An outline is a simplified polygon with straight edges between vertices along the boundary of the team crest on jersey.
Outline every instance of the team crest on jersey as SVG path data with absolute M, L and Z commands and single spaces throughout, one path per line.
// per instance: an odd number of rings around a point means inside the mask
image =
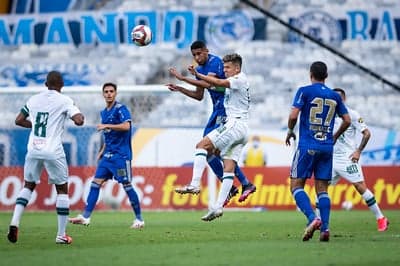
M 358 123 L 364 123 L 363 117 L 362 119 L 361 116 L 358 120 Z
M 254 24 L 251 18 L 241 11 L 233 11 L 226 14 L 217 15 L 208 19 L 205 25 L 205 40 L 213 46 L 220 47 L 224 46 L 228 43 L 233 42 L 243 42 L 252 40 L 254 33 Z
M 327 44 L 334 43 L 339 43 L 342 38 L 342 31 L 338 21 L 327 13 L 322 11 L 309 11 L 296 18 L 291 21 L 291 25 L 308 34 L 320 41 Z M 289 38 L 293 41 L 303 42 L 302 37 L 295 33 L 291 33 Z

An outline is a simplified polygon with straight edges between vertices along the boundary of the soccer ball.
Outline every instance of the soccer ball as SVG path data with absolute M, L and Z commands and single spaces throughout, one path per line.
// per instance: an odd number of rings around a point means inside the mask
M 348 211 L 352 209 L 353 207 L 353 203 L 350 201 L 346 201 L 348 200 L 344 201 L 343 201 L 341 206 L 342 208 L 343 209 Z
M 131 36 L 132 42 L 138 46 L 145 46 L 149 44 L 152 40 L 152 33 L 149 27 L 145 25 L 138 25 L 134 27 L 131 32 Z

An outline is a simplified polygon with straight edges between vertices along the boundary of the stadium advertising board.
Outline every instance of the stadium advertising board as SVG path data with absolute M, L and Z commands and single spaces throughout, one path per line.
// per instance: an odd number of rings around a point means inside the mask
M 192 164 L 194 147 L 202 136 L 203 130 L 198 128 L 135 128 L 132 145 L 134 153 L 133 165 L 140 167 L 178 167 Z M 69 165 L 74 166 L 96 166 L 96 158 L 100 145 L 100 135 L 94 127 L 87 126 L 82 128 L 67 127 L 64 136 L 64 147 Z M 400 165 L 400 134 L 393 130 L 371 127 L 372 137 L 369 142 L 361 157 L 363 165 L 385 166 Z M 8 129 L 0 128 L 0 166 L 23 166 L 29 133 L 29 129 Z M 267 165 L 275 167 L 280 166 L 290 166 L 294 147 L 287 147 L 284 142 L 286 135 L 286 130 L 253 130 L 249 135 L 257 134 L 261 139 L 261 143 L 267 152 Z
M 142 206 L 146 210 L 171 210 L 204 209 L 208 206 L 209 188 L 203 175 L 202 190 L 199 195 L 182 195 L 174 192 L 175 187 L 188 183 L 191 177 L 192 169 L 188 167 L 140 167 L 133 169 L 134 175 L 133 183 L 139 194 Z M 245 175 L 257 186 L 257 190 L 245 203 L 239 203 L 235 197 L 228 207 L 243 208 L 253 208 L 257 210 L 272 210 L 295 209 L 296 207 L 289 190 L 288 167 L 261 167 L 257 168 L 244 168 Z M 398 167 L 389 166 L 377 167 L 369 166 L 364 168 L 366 180 L 382 209 L 400 209 L 400 172 Z M 23 185 L 22 177 L 23 167 L 0 167 L 0 210 L 12 210 L 18 193 Z M 92 167 L 70 167 L 70 198 L 71 210 L 82 210 L 88 193 L 92 175 L 96 169 Z M 115 182 L 108 182 L 101 190 L 99 205 L 95 208 L 101 210 L 118 209 L 127 210 L 131 208 L 123 188 Z M 329 191 L 333 209 L 339 209 L 344 201 L 351 201 L 355 209 L 368 209 L 361 197 L 350 184 L 341 181 L 335 186 L 330 186 Z M 47 185 L 43 174 L 42 179 L 43 184 L 39 184 L 29 204 L 29 210 L 54 210 L 56 198 L 56 192 Z M 315 199 L 314 187 L 311 182 L 304 189 L 311 194 L 311 199 Z
M 198 12 L 191 10 L 177 10 L 159 11 L 155 10 L 145 11 L 128 11 L 98 12 L 76 12 L 41 14 L 41 15 L 0 16 L 0 44 L 7 46 L 30 44 L 55 44 L 90 45 L 114 44 L 127 43 L 132 44 L 129 34 L 131 29 L 138 24 L 147 24 L 153 32 L 153 43 L 174 43 L 178 49 L 187 48 L 195 39 L 205 39 L 211 46 L 235 42 L 266 39 L 266 19 L 254 13 L 250 14 L 241 10 L 222 12 L 217 12 L 213 10 Z
M 366 9 L 348 9 L 340 7 L 331 7 L 328 9 L 318 9 L 300 8 L 295 10 L 291 10 L 288 14 L 290 24 L 295 27 L 328 44 L 339 43 L 344 40 L 348 40 L 369 41 L 373 40 L 380 41 L 400 41 L 400 14 L 398 9 L 391 9 L 377 8 L 365 10 Z M 291 42 L 299 42 L 303 41 L 302 37 L 290 31 L 288 39 Z

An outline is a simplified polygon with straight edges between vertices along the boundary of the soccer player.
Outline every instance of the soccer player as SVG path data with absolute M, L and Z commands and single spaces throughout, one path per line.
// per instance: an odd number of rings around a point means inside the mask
M 200 101 L 204 98 L 204 90 L 207 89 L 213 104 L 213 109 L 203 133 L 203 137 L 223 123 L 226 118 L 226 113 L 224 105 L 225 92 L 225 88 L 218 86 L 214 86 L 206 81 L 196 77 L 196 79 L 185 77 L 177 72 L 175 68 L 170 68 L 170 73 L 179 80 L 187 83 L 196 87 L 196 90 L 190 90 L 174 84 L 166 84 L 171 91 L 178 91 L 187 96 Z M 194 41 L 191 46 L 191 52 L 195 61 L 198 65 L 196 71 L 202 74 L 222 79 L 225 79 L 225 75 L 223 69 L 223 62 L 219 57 L 209 53 L 208 49 L 203 41 Z M 239 202 L 242 202 L 246 200 L 248 196 L 256 191 L 256 187 L 248 180 L 239 167 L 236 165 L 234 173 L 237 177 L 242 185 L 242 193 L 239 198 Z M 213 154 L 207 154 L 207 162 L 220 181 L 222 181 L 223 175 L 223 166 L 220 156 Z M 183 187 L 181 188 L 176 188 L 176 192 L 184 194 L 187 193 L 191 193 L 198 194 L 200 191 L 196 189 L 194 191 L 189 187 Z M 228 204 L 229 200 L 238 193 L 238 189 L 233 185 L 224 204 Z
M 145 224 L 142 218 L 140 204 L 138 196 L 132 185 L 131 162 L 132 158 L 131 139 L 131 115 L 126 106 L 116 101 L 117 91 L 117 85 L 113 83 L 105 83 L 102 88 L 103 96 L 106 103 L 106 108 L 101 111 L 101 124 L 97 125 L 97 130 L 102 131 L 104 138 L 104 143 L 101 148 L 98 156 L 99 160 L 95 175 L 90 187 L 89 193 L 87 197 L 87 203 L 83 213 L 74 218 L 70 218 L 69 221 L 74 224 L 79 224 L 88 226 L 90 223 L 90 217 L 94 209 L 98 199 L 101 186 L 109 179 L 115 179 L 118 183 L 122 184 L 131 204 L 135 217 L 130 228 L 137 229 L 143 228 Z
M 36 186 L 40 181 L 40 176 L 44 167 L 46 168 L 49 184 L 54 184 L 57 192 L 56 207 L 58 222 L 58 229 L 55 241 L 58 244 L 72 244 L 72 238 L 65 233 L 69 212 L 68 181 L 68 168 L 65 153 L 62 144 L 62 138 L 65 122 L 71 118 L 78 127 L 84 124 L 84 117 L 79 110 L 74 104 L 71 98 L 60 93 L 64 83 L 61 73 L 54 71 L 48 73 L 45 84 L 48 89 L 29 98 L 25 105 L 17 116 L 15 121 L 16 125 L 26 128 L 31 128 L 27 149 L 24 167 L 24 187 L 18 194 L 7 237 L 9 241 L 13 243 L 17 242 L 18 236 L 18 230 L 21 217 L 29 201 Z
M 290 189 L 298 207 L 304 214 L 308 221 L 303 237 L 303 241 L 307 241 L 312 238 L 315 231 L 321 229 L 320 241 L 329 241 L 329 231 L 330 201 L 327 191 L 328 185 L 331 178 L 332 168 L 333 146 L 338 137 L 347 129 L 350 124 L 351 120 L 347 110 L 339 94 L 335 92 L 324 84 L 325 80 L 328 76 L 327 67 L 325 63 L 318 61 L 311 64 L 310 69 L 310 73 L 311 85 L 300 87 L 297 91 L 294 98 L 292 108 L 288 120 L 288 130 L 286 138 L 286 145 L 291 145 L 290 138 L 296 138 L 294 130 L 300 111 L 299 141 L 298 146 L 294 155 L 290 172 Z M 311 205 L 309 197 L 304 191 L 304 187 L 307 180 L 311 177 L 314 173 L 315 183 L 315 188 L 319 203 L 321 218 L 317 217 Z M 337 113 L 343 120 L 337 131 L 333 134 L 334 121 Z
M 331 184 L 335 185 L 340 179 L 342 177 L 352 184 L 357 191 L 362 197 L 369 208 L 375 215 L 377 222 L 378 231 L 386 231 L 389 223 L 388 219 L 384 216 L 379 207 L 372 192 L 367 187 L 359 160 L 361 155 L 361 153 L 369 141 L 371 134 L 363 119 L 358 112 L 348 107 L 347 108 L 352 122 L 348 129 L 340 136 L 334 146 L 332 179 Z M 346 94 L 344 90 L 340 88 L 335 88 L 334 91 L 338 92 L 345 103 L 346 100 Z M 357 146 L 356 141 L 356 134 L 361 132 L 362 136 L 361 143 Z M 317 208 L 320 203 L 317 202 Z M 337 122 L 335 121 L 335 127 Z
M 227 95 L 224 103 L 227 116 L 226 120 L 217 128 L 208 133 L 196 146 L 192 179 L 190 185 L 186 186 L 187 191 L 200 191 L 200 180 L 207 162 L 207 156 L 216 152 L 220 154 L 223 160 L 223 179 L 216 203 L 210 209 L 208 213 L 201 218 L 204 221 L 210 221 L 223 215 L 223 206 L 233 184 L 234 172 L 242 150 L 247 141 L 248 135 L 248 127 L 247 122 L 250 103 L 249 84 L 246 75 L 241 71 L 242 63 L 242 59 L 240 55 L 236 54 L 228 54 L 223 57 L 224 66 L 223 67 L 226 79 L 223 79 L 199 73 L 193 66 L 189 66 L 189 71 L 197 78 L 205 81 L 209 84 L 216 87 L 223 87 L 227 89 Z

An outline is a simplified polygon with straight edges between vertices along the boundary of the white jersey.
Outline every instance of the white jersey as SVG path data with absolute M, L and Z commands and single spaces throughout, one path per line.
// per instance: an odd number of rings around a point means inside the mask
M 351 124 L 348 128 L 338 139 L 334 146 L 334 156 L 349 155 L 353 153 L 357 149 L 356 136 L 357 133 L 362 133 L 367 127 L 367 126 L 362 118 L 359 113 L 354 110 L 347 107 L 349 114 L 351 118 Z M 335 131 L 340 126 L 341 120 L 339 119 L 335 119 Z
M 227 116 L 227 118 L 239 118 L 247 120 L 249 111 L 250 101 L 249 83 L 246 75 L 242 72 L 232 77 L 229 77 L 228 79 L 230 83 L 230 88 L 225 90 L 225 100 L 224 104 Z
M 47 90 L 29 98 L 26 104 L 21 111 L 22 112 L 30 117 L 32 123 L 32 127 L 29 138 L 27 157 L 42 159 L 55 159 L 66 156 L 62 145 L 62 137 L 66 120 L 81 112 L 74 104 L 71 98 L 58 92 L 55 90 Z

